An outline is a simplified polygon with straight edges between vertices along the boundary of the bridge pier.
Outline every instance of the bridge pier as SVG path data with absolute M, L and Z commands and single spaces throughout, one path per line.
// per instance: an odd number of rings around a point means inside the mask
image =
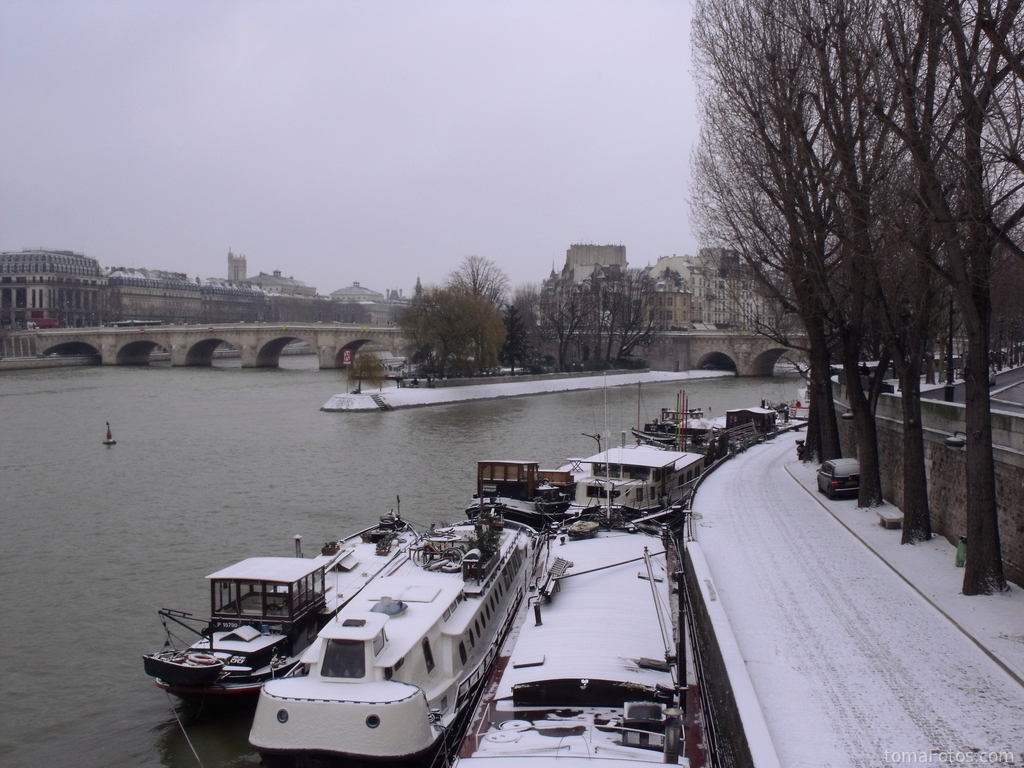
M 321 344 L 317 349 L 318 364 L 320 369 L 336 369 L 342 367 L 341 363 L 338 360 L 338 347 L 334 344 Z

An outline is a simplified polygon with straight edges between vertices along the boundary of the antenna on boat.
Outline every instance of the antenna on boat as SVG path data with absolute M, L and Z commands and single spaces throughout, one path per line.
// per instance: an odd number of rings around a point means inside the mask
M 301 543 L 302 535 L 295 535 L 295 557 L 300 558 L 302 557 Z

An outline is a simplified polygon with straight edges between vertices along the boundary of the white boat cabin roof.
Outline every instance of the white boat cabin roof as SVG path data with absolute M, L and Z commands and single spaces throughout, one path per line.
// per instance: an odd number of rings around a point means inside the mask
M 596 537 L 553 546 L 550 555 L 571 562 L 549 604 L 541 605 L 541 625 L 537 626 L 531 616 L 526 620 L 496 693 L 496 699 L 512 699 L 514 686 L 552 680 L 584 679 L 630 682 L 653 686 L 673 684 L 669 672 L 641 667 L 637 661 L 644 658 L 665 660 L 665 648 L 659 623 L 659 612 L 643 558 L 645 546 L 651 555 L 659 600 L 666 599 L 669 578 L 662 542 L 657 537 L 623 532 L 602 532 Z M 660 607 L 667 612 L 667 604 Z
M 584 459 L 570 459 L 572 463 L 595 464 L 605 464 L 635 466 L 650 468 L 670 468 L 677 471 L 693 464 L 703 461 L 703 455 L 689 452 L 667 451 L 653 446 L 631 446 L 612 448 Z
M 777 415 L 777 410 L 759 407 L 747 407 L 749 408 L 733 409 L 727 410 L 726 413 L 742 413 L 765 414 L 770 414 Z
M 283 557 L 258 557 L 248 558 L 207 576 L 207 580 L 243 580 L 294 583 L 324 567 L 330 562 L 331 558 L 320 556 L 315 558 Z

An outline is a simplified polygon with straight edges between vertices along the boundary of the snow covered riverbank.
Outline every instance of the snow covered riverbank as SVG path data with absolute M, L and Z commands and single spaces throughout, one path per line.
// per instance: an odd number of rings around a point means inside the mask
M 963 570 L 955 567 L 955 548 L 940 537 L 916 546 L 900 546 L 900 530 L 881 527 L 876 509 L 858 509 L 855 500 L 828 500 L 816 491 L 815 467 L 796 460 L 794 435 L 755 447 L 727 462 L 701 486 L 694 504 L 694 531 L 708 563 L 716 594 L 727 614 L 782 766 L 879 766 L 904 763 L 949 764 L 1017 764 L 1024 756 L 1024 594 L 1018 586 L 997 595 L 966 597 L 960 593 Z
M 327 411 L 358 411 L 405 408 L 449 403 L 472 400 L 489 399 L 556 392 L 624 386 L 652 382 L 679 381 L 701 378 L 732 376 L 731 372 L 719 371 L 694 371 L 678 372 L 656 371 L 639 371 L 579 378 L 554 378 L 517 382 L 434 388 L 390 388 L 358 394 L 338 394 L 329 399 L 320 410 Z

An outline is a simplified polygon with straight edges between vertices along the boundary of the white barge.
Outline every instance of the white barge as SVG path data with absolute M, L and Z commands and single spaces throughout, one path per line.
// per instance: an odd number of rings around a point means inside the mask
M 547 570 L 500 653 L 460 745 L 455 768 L 593 768 L 602 764 L 615 768 L 663 763 L 687 763 L 681 745 L 681 689 L 679 617 L 673 594 L 675 559 L 672 538 L 633 532 L 603 529 L 591 538 L 562 537 L 550 547 Z
M 456 730 L 489 670 L 526 591 L 534 563 L 535 533 L 527 526 L 486 516 L 483 520 L 430 531 L 330 621 L 302 657 L 302 666 L 289 676 L 268 682 L 261 692 L 249 740 L 268 766 L 307 766 L 429 759 L 445 745 L 445 737 Z
M 573 508 L 584 510 L 602 507 L 615 506 L 630 510 L 635 514 L 648 514 L 687 501 L 693 486 L 703 471 L 704 456 L 696 453 L 668 450 L 646 445 L 634 445 L 607 449 L 590 457 L 570 459 L 569 469 L 576 482 Z

